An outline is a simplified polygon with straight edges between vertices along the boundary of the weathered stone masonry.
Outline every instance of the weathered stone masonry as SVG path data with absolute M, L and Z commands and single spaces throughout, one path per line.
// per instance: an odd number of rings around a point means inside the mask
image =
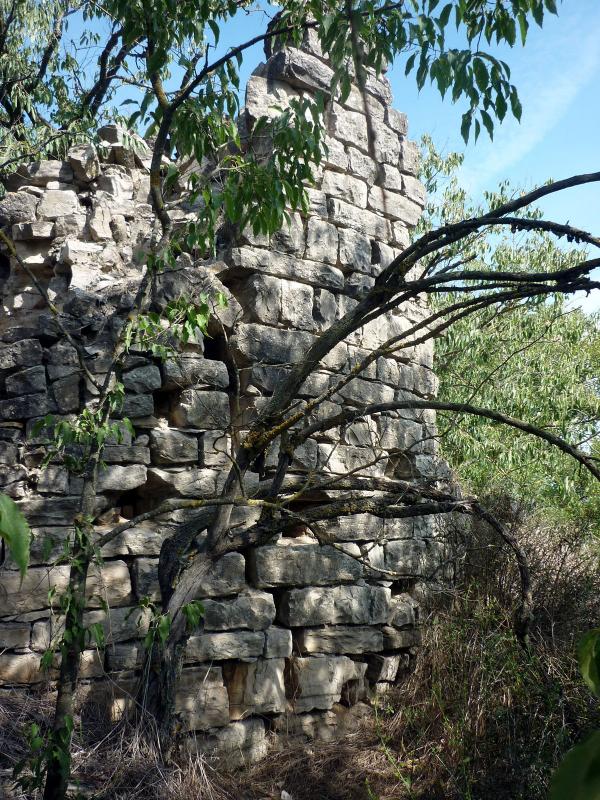
M 348 310 L 403 245 L 421 213 L 425 193 L 416 176 L 417 149 L 407 138 L 406 117 L 392 108 L 388 82 L 370 76 L 364 97 L 355 87 L 344 105 L 328 103 L 328 153 L 319 171 L 308 214 L 291 214 L 291 223 L 270 239 L 223 232 L 218 260 L 207 264 L 183 255 L 176 271 L 163 277 L 158 292 L 165 302 L 181 293 L 225 291 L 229 307 L 215 310 L 210 337 L 187 346 L 181 358 L 161 363 L 144 353 L 130 354 L 122 378 L 126 389 L 125 412 L 136 430 L 106 448 L 97 501 L 104 525 L 154 507 L 162 498 L 213 496 L 228 472 L 231 447 L 288 366 L 300 358 L 312 339 Z M 434 523 L 426 519 L 385 521 L 366 514 L 329 524 L 327 533 L 338 546 L 321 546 L 304 530 L 249 552 L 225 555 L 199 593 L 206 608 L 204 633 L 190 637 L 177 703 L 184 730 L 196 733 L 189 741 L 204 751 L 217 747 L 232 763 L 264 753 L 269 729 L 329 737 L 353 714 L 352 708 L 395 681 L 418 643 L 418 610 L 413 591 L 437 553 Z M 70 345 L 64 340 L 34 286 L 5 250 L 0 255 L 2 314 L 0 328 L 0 490 L 16 498 L 34 530 L 32 565 L 22 585 L 13 564 L 6 559 L 0 575 L 0 683 L 34 690 L 50 677 L 39 672 L 39 658 L 60 628 L 60 617 L 49 610 L 48 590 L 66 587 L 68 566 L 50 566 L 60 554 L 77 507 L 81 480 L 56 463 L 40 470 L 45 433 L 33 434 L 34 422 L 49 412 L 59 417 L 76 413 L 92 394 Z M 90 372 L 102 376 L 114 338 L 129 314 L 141 268 L 136 255 L 149 241 L 153 216 L 149 200 L 148 158 L 142 142 L 133 149 L 117 128 L 101 129 L 102 147 L 75 146 L 66 162 L 42 161 L 19 170 L 0 205 L 0 223 L 13 233 L 19 253 L 62 311 L 66 326 L 85 343 Z M 161 544 L 187 514 L 177 511 L 169 518 L 131 528 L 105 548 L 102 570 L 91 575 L 86 622 L 104 625 L 108 645 L 104 653 L 86 649 L 82 663 L 82 701 L 105 697 L 115 712 L 124 706 L 139 668 L 149 613 L 136 607 L 144 595 L 158 601 L 157 565 Z M 435 463 L 434 416 L 424 413 L 383 415 L 309 440 L 297 454 L 291 472 L 309 478 L 313 471 L 406 477 L 431 476 Z M 245 125 L 302 93 L 328 89 L 332 71 L 312 43 L 303 49 L 281 48 L 256 70 L 246 89 Z M 412 394 L 428 397 L 435 393 L 431 347 L 422 345 L 397 358 L 381 358 L 325 406 L 328 413 L 341 405 L 386 401 Z M 383 316 L 334 349 L 302 388 L 302 399 L 313 397 L 365 354 L 425 315 L 415 302 Z M 272 474 L 277 455 L 275 447 L 245 486 L 249 493 Z M 175 195 L 169 209 L 176 222 L 191 214 Z M 369 144 L 366 111 L 371 116 L 375 139 Z M 244 512 L 238 523 L 249 526 L 253 518 Z M 376 567 L 407 576 L 390 578 Z

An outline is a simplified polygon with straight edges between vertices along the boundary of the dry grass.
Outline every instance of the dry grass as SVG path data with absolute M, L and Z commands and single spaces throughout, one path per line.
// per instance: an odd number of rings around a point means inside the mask
M 332 743 L 288 741 L 274 746 L 268 759 L 253 767 L 230 775 L 208 763 L 188 758 L 166 769 L 149 740 L 124 724 L 114 727 L 88 710 L 85 732 L 78 728 L 74 748 L 76 776 L 96 800 L 281 800 L 286 791 L 293 800 L 541 800 L 546 797 L 548 778 L 564 752 L 590 728 L 600 724 L 600 710 L 579 678 L 572 647 L 580 631 L 596 623 L 600 613 L 600 578 L 597 546 L 582 534 L 530 525 L 521 534 L 533 567 L 538 622 L 531 651 L 523 652 L 512 636 L 511 619 L 516 577 L 511 562 L 484 533 L 479 533 L 464 588 L 455 594 L 452 602 L 433 612 L 425 629 L 425 642 L 411 674 L 379 702 L 375 714 L 344 740 Z M 51 700 L 4 694 L 0 699 L 0 766 L 7 767 L 25 755 L 24 725 L 50 718 Z

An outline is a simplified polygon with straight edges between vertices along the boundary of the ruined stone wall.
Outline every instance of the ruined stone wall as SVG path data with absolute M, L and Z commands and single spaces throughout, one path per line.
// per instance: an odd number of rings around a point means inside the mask
M 182 255 L 176 270 L 160 278 L 158 293 L 165 302 L 181 293 L 226 292 L 229 306 L 215 309 L 209 336 L 189 344 L 180 358 L 162 362 L 142 352 L 128 355 L 122 377 L 126 392 L 123 414 L 131 419 L 135 432 L 106 447 L 96 506 L 105 526 L 152 508 L 164 498 L 212 496 L 228 472 L 233 445 L 289 365 L 297 361 L 317 335 L 352 307 L 407 240 L 422 211 L 425 193 L 416 176 L 417 149 L 407 138 L 407 118 L 392 107 L 388 82 L 370 76 L 365 96 L 354 88 L 345 104 L 327 103 L 328 147 L 306 214 L 292 213 L 291 223 L 270 239 L 222 230 L 218 259 L 206 262 Z M 419 637 L 415 587 L 438 551 L 432 520 L 387 520 L 364 514 L 326 525 L 332 544 L 321 546 L 307 530 L 222 559 L 199 592 L 205 606 L 204 633 L 190 637 L 176 707 L 192 747 L 226 752 L 230 764 L 264 753 L 269 730 L 332 737 L 367 699 L 391 684 L 406 669 Z M 93 395 L 75 356 L 31 280 L 4 249 L 0 255 L 0 489 L 17 500 L 34 531 L 31 567 L 22 585 L 14 564 L 6 556 L 0 574 L 0 683 L 35 691 L 57 675 L 40 673 L 39 658 L 60 629 L 60 611 L 51 611 L 49 592 L 65 588 L 69 569 L 58 561 L 78 508 L 81 479 L 54 462 L 43 470 L 44 431 L 34 432 L 35 421 L 49 413 L 59 418 L 77 412 Z M 60 310 L 65 325 L 84 344 L 89 371 L 101 377 L 108 368 L 110 350 L 131 309 L 141 270 L 139 252 L 148 246 L 153 216 L 149 201 L 148 156 L 141 141 L 133 148 L 116 127 L 101 129 L 101 147 L 77 146 L 66 161 L 40 161 L 12 176 L 0 206 L 0 224 L 12 232 L 20 255 Z M 136 605 L 144 596 L 159 602 L 157 567 L 161 543 L 188 514 L 178 512 L 128 530 L 105 547 L 103 567 L 92 574 L 86 623 L 101 622 L 106 632 L 107 650 L 86 649 L 82 663 L 82 704 L 104 698 L 115 713 L 126 705 L 140 665 L 149 612 Z M 381 415 L 306 441 L 290 471 L 309 480 L 314 471 L 404 477 L 429 476 L 435 468 L 434 417 L 427 412 Z M 301 94 L 330 87 L 331 69 L 310 42 L 304 49 L 282 48 L 255 71 L 246 90 L 245 124 Z M 431 347 L 423 345 L 395 358 L 381 358 L 327 404 L 327 408 L 435 394 Z M 424 316 L 424 308 L 412 302 L 376 320 L 333 351 L 300 390 L 303 400 L 315 396 L 368 352 Z M 277 456 L 275 447 L 245 483 L 249 494 L 272 475 Z M 193 214 L 174 196 L 169 208 L 176 223 Z M 245 511 L 236 522 L 249 526 L 253 519 Z M 374 138 L 369 142 L 366 112 L 371 116 Z

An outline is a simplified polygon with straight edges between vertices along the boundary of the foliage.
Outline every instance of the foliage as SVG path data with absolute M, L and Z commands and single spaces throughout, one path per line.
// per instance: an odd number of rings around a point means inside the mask
M 19 570 L 22 577 L 26 574 L 29 562 L 29 557 L 31 537 L 31 530 L 23 514 L 14 501 L 6 495 L 0 493 L 0 538 L 6 545 Z
M 450 326 L 436 342 L 436 372 L 440 381 L 440 398 L 491 408 L 549 430 L 584 449 L 594 452 L 600 417 L 600 399 L 598 381 L 600 366 L 600 332 L 598 316 L 589 316 L 571 305 L 560 293 L 522 301 L 513 301 L 483 310 Z M 488 496 L 506 497 L 558 519 L 581 519 L 597 527 L 600 498 L 595 480 L 563 454 L 530 437 L 473 416 L 445 417 L 440 413 L 438 420 L 443 451 L 467 489 Z M 496 231 L 489 240 L 474 235 L 451 254 L 451 259 L 468 261 L 470 269 L 485 269 L 493 272 L 510 270 L 526 273 L 567 269 L 582 258 L 581 248 L 562 248 L 543 230 L 515 236 L 505 229 Z M 456 153 L 442 159 L 426 138 L 424 178 L 433 191 L 422 228 L 436 227 L 474 216 L 519 194 L 517 190 L 505 181 L 496 192 L 485 193 L 485 208 L 472 206 L 456 175 L 462 160 Z M 436 311 L 478 293 L 474 290 L 436 295 L 433 301 Z M 541 214 L 533 208 L 529 216 L 538 220 Z

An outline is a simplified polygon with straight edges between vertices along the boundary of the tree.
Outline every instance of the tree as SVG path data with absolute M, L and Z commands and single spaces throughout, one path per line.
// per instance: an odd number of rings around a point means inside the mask
M 64 797 L 68 786 L 73 705 L 80 658 L 86 635 L 83 623 L 87 574 L 96 552 L 145 515 L 97 536 L 93 509 L 98 470 L 106 440 L 118 433 L 110 421 L 122 398 L 123 384 L 112 382 L 131 343 L 159 349 L 161 321 L 151 307 L 155 275 L 172 267 L 181 251 L 205 256 L 213 250 L 217 225 L 221 220 L 267 234 L 283 226 L 288 208 L 302 208 L 312 169 L 321 154 L 321 102 L 299 101 L 273 122 L 258 121 L 254 137 L 268 129 L 275 150 L 266 159 L 236 127 L 238 65 L 251 44 L 285 38 L 297 44 L 307 32 L 314 32 L 334 68 L 331 92 L 347 96 L 352 72 L 363 91 L 370 70 L 378 73 L 385 61 L 404 57 L 407 74 L 413 71 L 420 87 L 429 77 L 442 93 L 467 102 L 461 131 L 466 138 L 504 118 L 509 108 L 519 118 L 520 106 L 508 65 L 479 49 L 480 40 L 516 43 L 517 25 L 524 43 L 530 19 L 542 25 L 544 12 L 556 13 L 554 0 L 453 1 L 438 8 L 438 2 L 358 3 L 287 2 L 264 34 L 215 55 L 220 32 L 228 20 L 250 11 L 250 4 L 233 0 L 195 3 L 166 0 L 75 5 L 12 0 L 4 4 L 0 35 L 2 168 L 6 175 L 33 152 L 62 153 L 72 142 L 89 139 L 119 85 L 137 89 L 128 125 L 144 132 L 152 144 L 150 179 L 156 233 L 138 288 L 133 319 L 118 337 L 106 379 L 101 383 L 87 370 L 79 342 L 62 323 L 60 313 L 42 286 L 37 285 L 63 334 L 79 353 L 80 366 L 99 395 L 72 425 L 56 427 L 55 452 L 68 456 L 68 445 L 81 448 L 82 494 L 72 549 L 70 579 L 54 729 L 38 765 L 47 800 Z M 167 753 L 172 739 L 172 702 L 196 589 L 218 555 L 257 543 L 298 522 L 283 485 L 295 449 L 314 433 L 389 411 L 428 409 L 490 419 L 535 437 L 571 456 L 597 479 L 600 471 L 591 455 L 547 429 L 465 401 L 408 400 L 349 409 L 335 415 L 308 416 L 380 356 L 401 351 L 439 336 L 467 316 L 504 303 L 519 308 L 537 298 L 597 288 L 589 273 L 599 262 L 581 255 L 576 263 L 532 270 L 473 268 L 456 254 L 484 233 L 504 227 L 568 236 L 594 247 L 600 243 L 593 236 L 565 225 L 529 218 L 521 213 L 534 200 L 567 187 L 600 179 L 599 172 L 563 180 L 514 200 L 492 200 L 491 209 L 476 218 L 449 223 L 418 238 L 387 266 L 353 309 L 320 336 L 281 382 L 239 447 L 221 494 L 208 500 L 171 503 L 154 510 L 154 515 L 179 507 L 202 509 L 192 523 L 183 524 L 161 552 L 162 615 L 152 657 L 157 668 L 149 694 L 150 707 L 158 718 Z M 319 521 L 366 511 L 393 518 L 455 512 L 481 515 L 516 552 L 524 581 L 518 632 L 525 639 L 529 615 L 527 569 L 516 540 L 476 501 L 436 487 L 425 488 L 404 480 L 362 480 L 347 474 L 337 482 L 338 489 L 366 489 L 380 493 L 358 504 L 350 499 L 333 500 L 302 511 L 301 522 L 316 529 Z M 323 357 L 359 327 L 421 293 L 452 298 L 425 320 L 386 342 L 320 397 L 297 410 L 298 389 Z M 265 495 L 250 500 L 263 510 L 260 521 L 242 536 L 231 527 L 232 509 L 249 504 L 243 488 L 246 471 L 276 441 L 281 441 L 276 475 Z M 199 209 L 197 219 L 182 229 L 175 228 L 164 198 L 178 177 L 176 169 L 163 170 L 164 156 L 194 159 L 188 201 Z M 70 16 L 79 14 L 93 29 L 81 41 L 98 45 L 93 70 L 83 70 L 62 46 Z M 170 330 L 182 341 L 208 324 L 209 305 L 203 300 L 164 310 Z M 203 546 L 185 570 L 179 560 L 203 529 L 209 530 Z M 465 42 L 463 49 L 446 47 L 446 33 L 452 21 Z M 27 272 L 7 232 L 0 236 L 14 260 Z

